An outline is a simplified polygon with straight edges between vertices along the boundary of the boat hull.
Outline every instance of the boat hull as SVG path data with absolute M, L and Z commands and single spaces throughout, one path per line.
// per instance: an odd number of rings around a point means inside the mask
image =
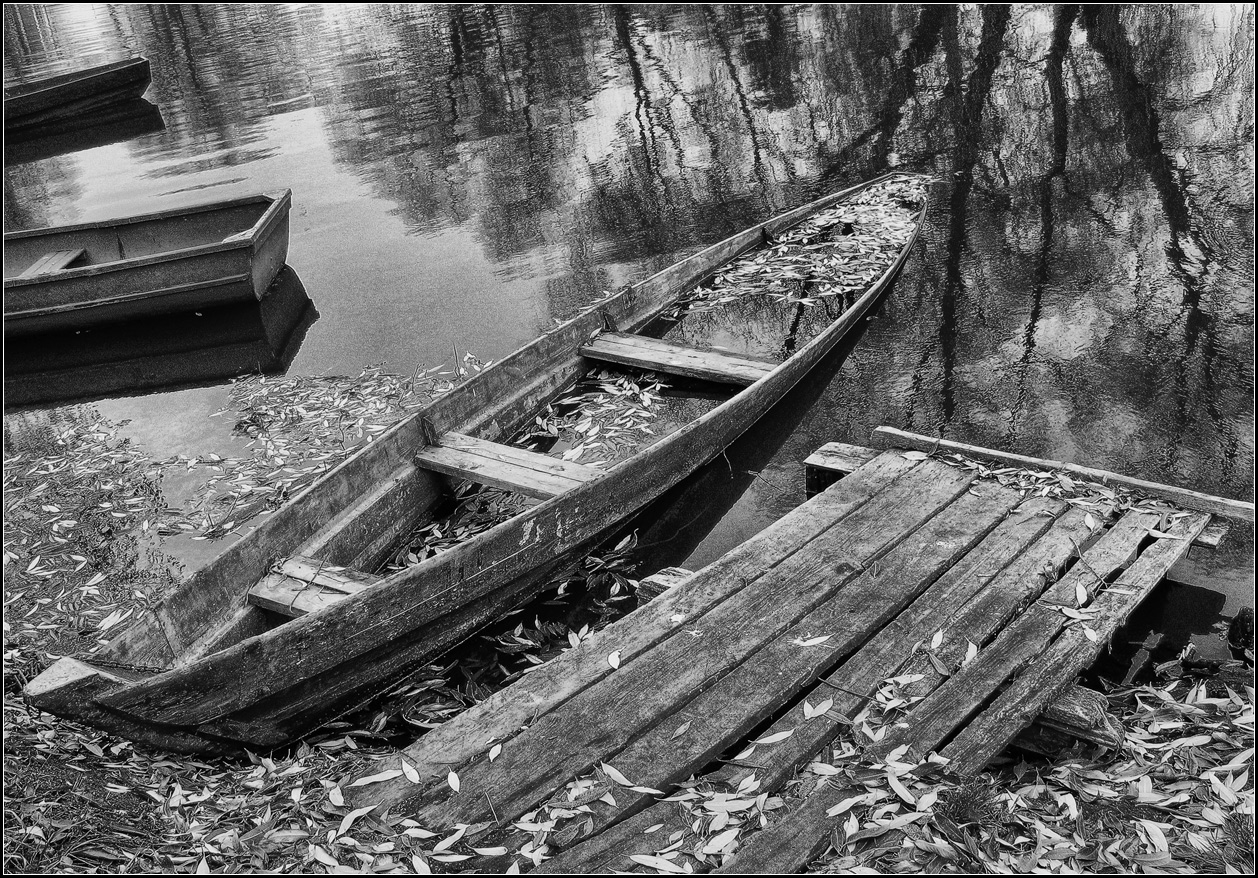
M 142 97 L 151 82 L 150 64 L 146 59 L 138 58 L 51 77 L 6 90 L 3 111 L 5 133 L 30 133 L 44 126 L 54 127 L 72 122 L 82 114 L 98 112 L 106 108 Z
M 90 697 L 97 726 L 102 711 L 130 725 L 148 728 L 150 741 L 177 732 L 164 746 L 182 748 L 188 734 L 200 735 L 207 749 L 235 745 L 270 747 L 291 739 L 330 713 L 365 697 L 409 667 L 437 656 L 483 624 L 528 600 L 557 561 L 590 547 L 729 446 L 855 329 L 888 288 L 909 255 L 925 211 L 893 264 L 835 321 L 789 359 L 707 414 L 579 487 L 551 499 L 461 545 L 321 610 L 272 628 L 246 604 L 246 591 L 275 560 L 301 550 L 331 563 L 365 566 L 364 559 L 380 547 L 364 547 L 363 532 L 387 520 L 391 501 L 408 496 L 426 497 L 433 474 L 415 468 L 409 459 L 435 430 L 462 432 L 491 440 L 506 436 L 590 367 L 577 351 L 592 334 L 610 324 L 629 332 L 643 330 L 684 292 L 730 258 L 813 213 L 886 178 L 881 178 L 804 206 L 723 241 L 602 302 L 459 387 L 350 458 L 232 547 L 154 611 L 150 621 L 110 644 L 105 661 L 133 667 L 159 665 L 167 670 L 123 682 L 103 668 Z M 37 679 L 39 706 L 64 716 L 76 706 Z M 371 498 L 363 498 L 363 484 L 376 486 Z
M 4 279 L 4 331 L 5 337 L 86 329 L 91 327 L 260 299 L 287 259 L 291 195 L 287 190 L 274 196 L 259 196 L 134 218 L 5 234 L 6 250 L 23 249 L 27 254 L 82 249 L 91 256 L 103 248 L 102 237 L 112 229 L 124 229 L 135 236 L 135 229 L 148 224 L 172 236 L 171 227 L 206 224 L 206 213 L 266 203 L 261 216 L 253 225 L 202 243 L 189 234 L 190 245 L 127 259 L 123 246 L 85 266 L 67 268 L 27 277 L 20 275 Z M 198 228 L 197 235 L 210 234 Z

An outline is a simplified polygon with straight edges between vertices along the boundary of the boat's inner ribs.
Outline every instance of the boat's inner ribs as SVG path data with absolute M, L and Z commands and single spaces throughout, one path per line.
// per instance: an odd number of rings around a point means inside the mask
M 581 355 L 591 359 L 663 373 L 721 383 L 747 386 L 772 371 L 776 364 L 772 362 L 730 353 L 692 347 L 645 336 L 615 332 L 602 332 L 594 340 L 580 348 Z

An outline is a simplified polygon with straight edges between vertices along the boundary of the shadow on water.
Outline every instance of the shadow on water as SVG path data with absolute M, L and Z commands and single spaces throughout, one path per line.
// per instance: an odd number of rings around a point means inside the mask
M 262 300 L 98 327 L 80 332 L 52 333 L 5 339 L 4 401 L 6 411 L 51 403 L 82 402 L 159 391 L 167 391 L 219 384 L 247 374 L 281 374 L 289 368 L 309 329 L 320 317 L 295 270 L 284 266 Z

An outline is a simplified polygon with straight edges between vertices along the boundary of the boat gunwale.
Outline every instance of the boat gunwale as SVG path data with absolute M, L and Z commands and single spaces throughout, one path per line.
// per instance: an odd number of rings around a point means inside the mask
M 151 83 L 151 70 L 149 60 L 141 56 L 55 75 L 27 83 L 17 83 L 3 89 L 4 101 L 24 100 L 39 96 L 44 93 L 127 70 L 143 68 L 150 71 Z M 41 108 L 22 113 L 14 118 L 19 119 L 32 112 L 41 112 Z M 128 79 L 120 81 L 119 86 L 133 82 Z
M 29 277 L 13 277 L 2 280 L 5 291 L 57 281 L 63 281 L 106 274 L 234 250 L 257 248 L 291 207 L 291 189 L 284 189 L 273 193 L 262 193 L 219 202 L 214 202 L 138 216 L 64 226 L 4 233 L 4 241 L 21 240 L 43 236 L 48 237 L 75 232 L 115 228 L 144 222 L 165 220 L 230 209 L 255 203 L 270 202 L 262 214 L 252 225 L 228 236 L 234 240 L 220 241 L 124 259 L 58 270 Z M 6 320 L 29 312 L 6 312 Z
M 487 543 L 544 516 L 562 504 L 575 504 L 599 490 L 610 480 L 624 480 L 631 470 L 645 468 L 680 446 L 692 434 L 731 412 L 730 405 L 741 400 L 746 405 L 765 405 L 756 392 L 769 383 L 780 383 L 787 369 L 809 364 L 765 406 L 765 411 L 806 374 L 815 363 L 846 335 L 890 286 L 909 257 L 925 223 L 930 200 L 925 199 L 915 218 L 914 230 L 890 265 L 847 310 L 791 357 L 717 407 L 570 492 L 551 498 L 509 519 L 451 551 Z M 152 694 L 156 698 L 166 685 L 248 655 L 257 655 L 263 644 L 280 642 L 298 633 L 328 625 L 339 616 L 354 615 L 361 605 L 403 595 L 408 586 L 458 557 L 445 553 L 384 578 L 370 588 L 316 612 L 307 614 L 182 665 L 176 663 L 183 652 L 171 646 L 176 665 L 101 694 L 96 702 L 147 722 L 194 726 L 215 721 L 268 697 L 266 693 L 242 706 L 184 722 L 169 715 L 173 707 L 167 699 L 165 708 L 154 705 L 161 717 L 147 718 L 128 707 Z M 688 256 L 613 296 L 598 301 L 568 321 L 530 342 L 494 365 L 500 367 L 529 348 L 551 341 L 566 329 L 604 309 L 615 299 L 626 297 L 690 263 L 693 267 L 641 321 L 644 327 L 686 291 L 719 266 L 710 264 L 711 257 L 742 240 L 743 249 L 765 239 L 765 233 L 794 225 L 811 215 L 885 181 L 901 177 L 931 178 L 927 175 L 895 170 L 852 187 L 822 197 L 746 229 Z M 380 448 L 386 437 L 414 427 L 428 411 L 460 390 L 473 396 L 493 366 L 394 426 L 371 444 Z M 357 459 L 357 453 L 328 472 L 291 501 L 295 505 Z M 691 474 L 696 466 L 677 478 L 665 478 L 669 488 Z M 304 679 L 336 669 L 333 663 L 308 674 Z M 502 560 L 478 568 L 469 575 L 477 577 Z M 450 587 L 424 600 L 450 592 Z M 722 265 L 737 254 L 721 259 Z

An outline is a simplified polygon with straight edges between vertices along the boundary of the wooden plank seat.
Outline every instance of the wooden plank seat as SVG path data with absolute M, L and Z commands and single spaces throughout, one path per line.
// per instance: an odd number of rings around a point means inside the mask
M 559 495 L 601 474 L 598 469 L 510 446 L 451 432 L 442 435 L 440 445 L 427 446 L 415 455 L 415 464 L 420 467 L 482 484 L 500 488 L 544 500 Z
M 381 577 L 360 571 L 327 565 L 318 559 L 296 556 L 283 561 L 277 570 L 267 575 L 249 591 L 248 599 L 251 604 L 289 616 L 296 617 L 320 609 L 349 595 L 357 593 L 379 581 Z
M 65 269 L 69 267 L 74 263 L 85 256 L 85 249 L 78 248 L 54 251 L 43 255 L 38 260 L 18 277 L 23 278 L 28 278 Z
M 774 369 L 776 364 L 755 358 L 707 349 L 701 349 L 644 336 L 614 332 L 602 332 L 594 340 L 580 348 L 581 355 L 592 359 L 708 381 L 746 386 L 751 384 Z

